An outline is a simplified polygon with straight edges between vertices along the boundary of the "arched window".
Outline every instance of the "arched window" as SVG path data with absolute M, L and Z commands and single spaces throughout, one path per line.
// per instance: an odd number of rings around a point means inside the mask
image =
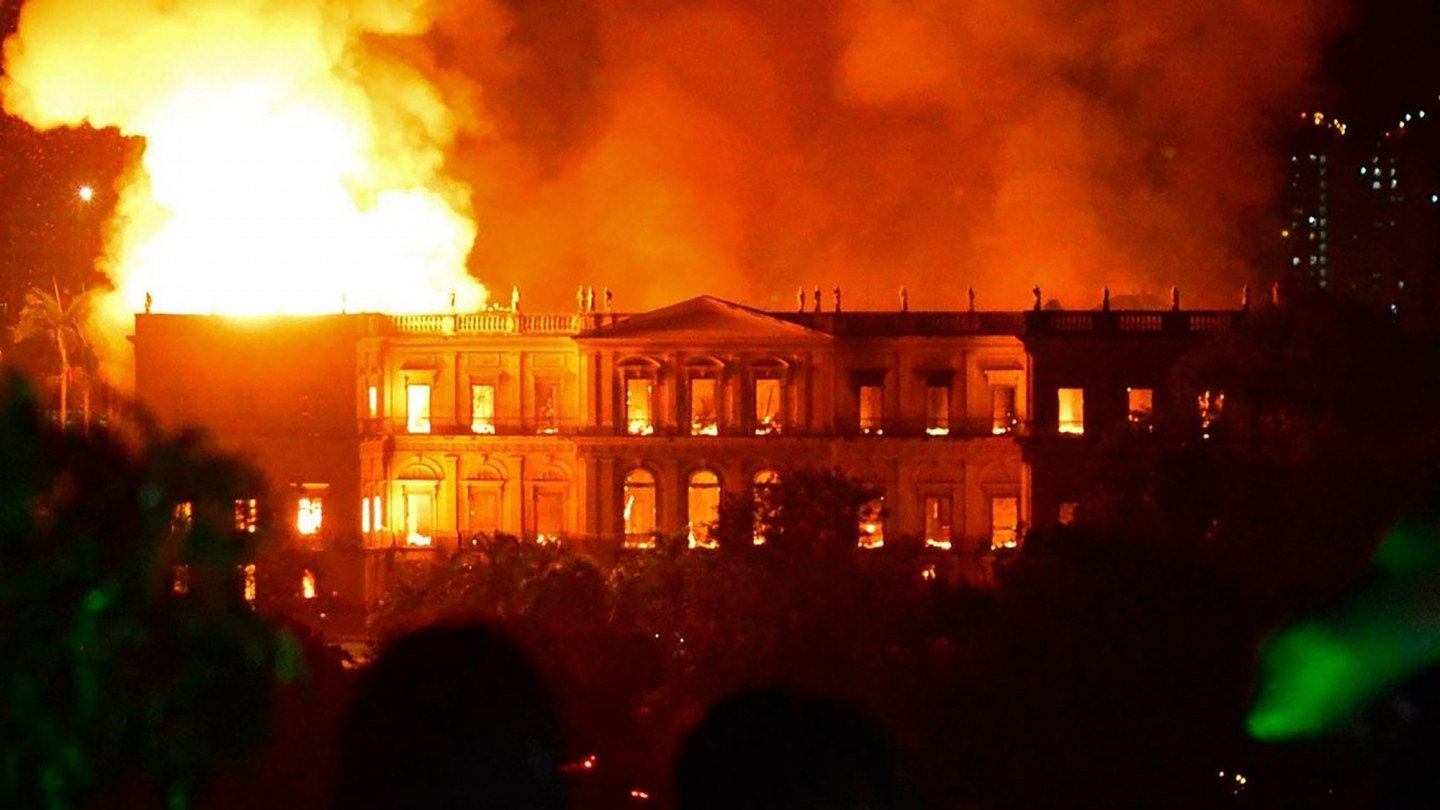
M 752 488 L 754 501 L 753 520 L 753 540 L 755 545 L 763 545 L 766 541 L 770 528 L 770 520 L 776 505 L 770 497 L 773 487 L 779 484 L 780 478 L 778 473 L 772 470 L 762 470 L 755 473 L 752 482 Z
M 647 470 L 640 468 L 629 470 L 624 479 L 623 488 L 624 546 L 631 548 L 652 548 L 655 544 L 656 511 L 655 482 L 654 476 Z
M 714 472 L 707 470 L 698 470 L 690 476 L 688 490 L 688 536 L 690 548 L 715 548 L 717 543 L 713 535 L 719 512 L 720 490 L 718 478 Z

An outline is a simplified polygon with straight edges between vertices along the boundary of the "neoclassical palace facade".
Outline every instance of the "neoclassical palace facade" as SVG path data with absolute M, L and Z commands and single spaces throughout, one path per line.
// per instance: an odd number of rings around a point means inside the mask
M 376 598 L 396 557 L 442 554 L 480 533 L 509 533 L 541 542 L 571 542 L 601 555 L 646 548 L 667 534 L 704 548 L 723 493 L 744 494 L 797 468 L 836 468 L 882 494 L 858 517 L 864 545 L 921 543 L 978 564 L 995 549 L 1016 546 L 1029 525 L 1071 519 L 1097 432 L 1148 418 L 1165 396 L 1166 370 L 1193 341 L 1229 327 L 1240 312 L 766 312 L 702 296 L 650 312 L 535 314 L 504 310 L 417 316 L 366 314 L 254 319 L 158 314 L 136 315 L 136 395 L 166 425 L 197 423 L 266 471 L 272 486 L 260 499 L 298 543 L 329 554 L 325 590 L 360 604 Z

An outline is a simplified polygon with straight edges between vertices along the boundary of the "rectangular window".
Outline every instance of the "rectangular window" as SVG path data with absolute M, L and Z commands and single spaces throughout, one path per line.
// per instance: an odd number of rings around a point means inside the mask
M 498 486 L 476 486 L 469 489 L 468 502 L 468 528 L 473 533 L 496 534 L 501 528 L 501 492 Z
M 1058 431 L 1063 434 L 1079 435 L 1084 433 L 1084 388 L 1060 388 L 1057 393 L 1058 399 Z
M 947 496 L 926 496 L 924 500 L 925 530 L 925 546 L 943 549 L 952 548 L 951 533 L 951 499 Z
M 1064 502 L 1059 505 L 1058 514 L 1058 522 L 1060 525 L 1069 526 L 1074 524 L 1078 508 L 1078 504 L 1074 502 Z
M 372 516 L 374 529 L 376 532 L 383 531 L 385 526 L 382 516 L 382 503 L 381 496 L 375 495 L 372 500 Z
M 405 493 L 405 518 L 406 544 L 413 546 L 431 546 L 434 529 L 434 493 L 430 491 L 412 492 Z
M 258 521 L 258 504 L 257 499 L 249 498 L 247 499 L 235 499 L 234 504 L 234 511 L 235 527 L 237 531 L 252 534 L 257 531 Z
M 378 386 L 372 382 L 367 389 L 368 418 L 374 419 L 378 417 Z
M 431 429 L 430 407 L 431 401 L 431 386 L 427 384 L 410 384 L 406 386 L 407 400 L 407 431 L 411 433 L 429 433 Z
M 1128 419 L 1131 424 L 1140 425 L 1149 423 L 1153 416 L 1153 389 L 1145 388 L 1127 388 L 1128 412 Z
M 252 563 L 243 566 L 243 589 L 242 593 L 244 600 L 248 603 L 255 603 L 257 596 L 257 586 L 256 565 Z
M 1019 542 L 1018 527 L 1019 521 L 1018 508 L 1019 498 L 1011 496 L 991 498 L 991 549 L 1007 549 L 1017 547 Z
M 626 380 L 625 397 L 627 432 L 632 435 L 649 435 L 654 433 L 653 409 L 654 381 L 648 378 L 630 378 Z
M 884 526 L 884 499 L 882 495 L 866 503 L 860 508 L 858 525 L 859 547 L 865 549 L 883 548 L 885 539 Z
M 314 535 L 321 529 L 323 517 L 322 500 L 319 496 L 308 496 L 299 498 L 297 512 L 297 532 L 302 535 Z
M 1002 435 L 1012 433 L 1017 425 L 1016 406 L 1016 387 L 1012 385 L 992 385 L 990 388 L 992 412 L 992 433 L 996 435 Z
M 175 532 L 187 531 L 191 526 L 193 522 L 193 504 L 189 501 L 183 501 L 175 504 L 172 508 L 171 530 Z
M 690 382 L 690 430 L 693 435 L 718 435 L 718 407 L 716 394 L 717 382 L 712 378 L 693 378 Z
M 938 385 L 929 385 L 926 390 L 926 434 L 931 435 L 948 435 L 950 431 L 949 421 L 950 401 L 950 390 L 948 386 Z
M 535 421 L 538 432 L 544 434 L 554 434 L 559 432 L 559 385 L 555 382 L 537 380 L 534 385 L 535 397 Z
M 474 434 L 492 434 L 496 433 L 495 422 L 495 400 L 496 390 L 494 385 L 488 384 L 471 384 L 471 429 Z
M 543 543 L 558 540 L 564 530 L 565 520 L 565 496 L 563 491 L 550 491 L 540 490 L 535 493 L 535 524 L 536 540 Z
M 884 389 L 879 385 L 862 385 L 859 390 L 859 428 L 862 433 L 879 435 L 883 433 Z
M 362 533 L 369 533 L 371 530 L 371 519 L 370 502 L 369 498 L 362 497 L 361 504 L 362 522 L 361 520 Z
M 755 379 L 755 400 L 756 426 L 755 431 L 759 436 L 779 432 L 782 424 L 782 380 L 771 378 Z

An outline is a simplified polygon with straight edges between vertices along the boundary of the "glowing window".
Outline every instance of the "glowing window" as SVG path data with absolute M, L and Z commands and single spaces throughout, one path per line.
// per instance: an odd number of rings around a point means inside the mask
M 779 432 L 782 425 L 782 380 L 771 378 L 755 379 L 755 393 L 756 434 L 763 435 Z
M 234 503 L 234 521 L 235 529 L 240 532 L 253 534 L 257 531 L 258 519 L 258 501 L 254 498 L 236 499 Z
M 707 470 L 700 470 L 692 474 L 689 481 L 687 502 L 688 530 L 688 543 L 690 548 L 715 548 L 717 543 L 713 536 L 714 528 L 718 518 L 720 495 L 719 481 L 715 473 Z
M 435 495 L 433 491 L 410 491 L 405 494 L 404 502 L 405 510 L 404 522 L 406 534 L 407 545 L 424 547 L 432 545 L 434 527 Z
M 319 531 L 322 525 L 323 517 L 322 499 L 317 496 L 308 496 L 299 498 L 297 513 L 297 532 L 302 535 L 314 535 Z
M 929 547 L 948 549 L 952 548 L 951 509 L 952 499 L 947 496 L 932 495 L 924 497 L 925 535 L 925 544 Z
M 992 418 L 992 434 L 1001 435 L 1013 432 L 1017 424 L 1016 409 L 1016 387 L 1012 385 L 994 385 L 990 386 Z
M 361 502 L 361 521 L 362 533 L 369 533 L 371 530 L 371 519 L 370 502 L 369 498 L 362 497 Z
M 1066 502 L 1059 505 L 1058 514 L 1058 522 L 1060 525 L 1069 526 L 1074 524 L 1078 508 L 1078 504 L 1073 502 Z
M 1058 429 L 1060 433 L 1066 434 L 1079 435 L 1084 433 L 1084 388 L 1060 388 L 1057 393 L 1058 399 Z
M 1206 390 L 1197 397 L 1197 405 L 1203 439 L 1210 439 L 1215 424 L 1223 415 L 1225 403 L 1225 395 L 1223 391 L 1216 391 Z
M 716 380 L 712 378 L 691 378 L 690 383 L 690 432 L 694 435 L 718 435 L 718 409 L 716 393 L 717 387 Z
M 368 386 L 367 391 L 368 417 L 374 420 L 378 415 L 378 387 L 373 383 Z
M 626 547 L 637 548 L 652 548 L 655 544 L 656 510 L 655 482 L 654 477 L 649 471 L 636 468 L 626 474 L 623 485 L 623 513 L 625 538 L 624 543 Z
M 535 526 L 536 540 L 541 543 L 557 541 L 563 533 L 565 525 L 565 494 L 563 490 L 555 489 L 542 489 L 535 492 L 534 500 L 535 508 Z
M 378 532 L 384 530 L 385 526 L 382 518 L 381 503 L 381 496 L 375 495 L 372 499 L 372 515 L 374 530 Z
M 471 384 L 471 429 L 474 434 L 492 434 L 496 433 L 495 422 L 495 402 L 496 390 L 494 385 L 488 384 Z
M 926 434 L 931 435 L 947 435 L 950 431 L 949 422 L 950 400 L 950 390 L 948 386 L 940 385 L 929 385 L 926 390 Z
M 190 572 L 187 565 L 177 565 L 172 570 L 172 593 L 179 595 L 187 594 L 189 592 L 190 578 Z
M 502 493 L 498 482 L 487 485 L 474 485 L 470 487 L 467 498 L 468 520 L 468 527 L 471 532 L 493 535 L 501 529 L 502 501 Z
M 181 531 L 188 530 L 192 524 L 193 520 L 193 504 L 188 501 L 183 501 L 175 504 L 172 508 L 172 514 L 171 527 L 172 531 Z
M 883 386 L 875 385 L 862 385 L 859 390 L 859 426 L 862 433 L 877 435 L 883 433 L 884 401 L 884 391 Z
M 248 564 L 243 567 L 243 588 L 242 593 L 245 601 L 251 603 L 255 602 L 257 597 L 257 585 L 256 566 L 253 564 Z
M 1011 496 L 991 498 L 991 549 L 1010 549 L 1018 546 L 1019 536 L 1018 530 L 1019 520 L 1018 498 Z
M 1153 389 L 1145 388 L 1127 388 L 1128 410 L 1128 419 L 1131 424 L 1142 425 L 1150 422 L 1153 416 Z
M 858 544 L 861 549 L 873 549 L 883 547 L 885 539 L 884 528 L 884 496 L 873 499 L 862 505 L 859 511 L 858 530 Z
M 303 599 L 310 600 L 316 598 L 316 577 L 313 571 L 309 569 L 303 569 L 301 581 L 301 595 Z
M 632 435 L 649 435 L 654 432 L 653 409 L 654 381 L 648 378 L 633 377 L 626 380 L 625 397 L 627 432 Z
M 538 432 L 544 434 L 553 434 L 559 432 L 559 385 L 555 382 L 537 380 L 534 385 L 535 397 L 535 421 Z
M 753 479 L 753 497 L 754 501 L 753 520 L 753 541 L 755 545 L 763 545 L 771 529 L 770 521 L 773 517 L 771 499 L 774 489 L 780 482 L 779 474 L 771 470 L 763 470 L 756 473 Z
M 411 433 L 429 433 L 431 429 L 431 386 L 427 384 L 410 384 L 406 386 L 407 400 L 407 431 Z

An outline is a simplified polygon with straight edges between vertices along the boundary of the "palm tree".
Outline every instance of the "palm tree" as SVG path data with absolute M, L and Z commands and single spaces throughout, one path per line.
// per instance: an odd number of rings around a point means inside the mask
M 52 292 L 37 286 L 27 291 L 17 324 L 13 327 L 12 336 L 16 343 L 35 338 L 54 342 L 59 359 L 59 423 L 62 429 L 68 424 L 68 392 L 71 380 L 80 379 L 86 382 L 83 398 L 83 428 L 88 431 L 90 412 L 90 374 L 93 358 L 83 330 L 87 318 L 88 298 L 82 295 L 73 297 L 67 306 L 61 296 L 57 283 L 52 280 Z

